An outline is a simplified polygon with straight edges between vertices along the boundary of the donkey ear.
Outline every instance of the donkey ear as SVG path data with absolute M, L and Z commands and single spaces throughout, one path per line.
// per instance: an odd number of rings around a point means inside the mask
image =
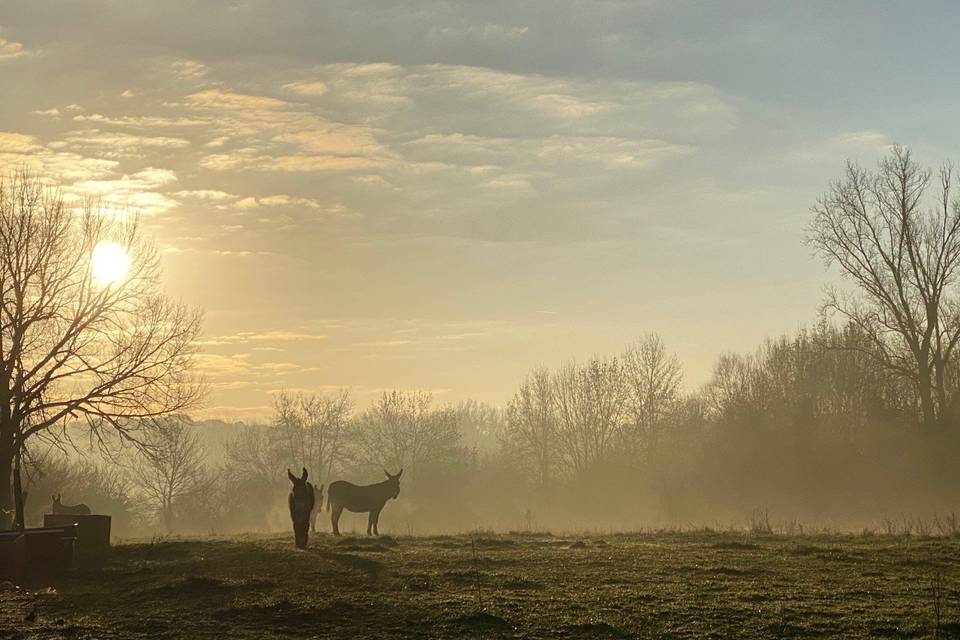
M 297 479 L 290 471 L 291 470 L 287 469 L 288 477 L 291 482 L 296 483 Z
M 401 468 L 399 472 L 396 474 L 395 478 L 398 479 L 402 476 L 403 472 L 403 468 Z
M 384 469 L 383 471 L 388 479 L 392 479 L 393 477 L 389 472 Z
M 302 469 L 301 481 L 306 481 L 308 477 L 308 472 L 307 470 L 304 466 Z

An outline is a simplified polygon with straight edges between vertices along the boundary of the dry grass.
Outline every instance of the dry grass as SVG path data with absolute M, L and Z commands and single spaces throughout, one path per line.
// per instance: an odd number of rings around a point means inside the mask
M 693 533 L 588 536 L 502 535 L 483 532 L 466 536 L 353 538 L 313 537 L 307 550 L 294 550 L 291 535 L 172 540 L 118 546 L 103 569 L 76 573 L 58 585 L 55 594 L 25 596 L 0 592 L 0 608 L 10 637 L 39 638 L 299 638 L 460 638 L 607 638 L 802 637 L 889 638 L 952 637 L 960 625 L 960 539 L 907 537 Z M 21 622 L 32 611 L 36 616 L 33 622 Z

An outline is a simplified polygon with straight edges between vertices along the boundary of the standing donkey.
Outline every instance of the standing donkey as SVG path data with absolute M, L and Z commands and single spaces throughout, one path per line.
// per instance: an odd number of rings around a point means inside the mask
M 303 468 L 301 477 L 295 477 L 288 468 L 288 477 L 292 484 L 291 490 L 288 497 L 288 504 L 294 530 L 296 547 L 304 549 L 307 545 L 310 514 L 314 507 L 315 501 L 314 486 L 307 481 L 308 475 L 307 469 Z
M 393 475 L 384 470 L 387 480 L 374 484 L 363 486 L 359 486 L 346 481 L 335 481 L 328 486 L 327 509 L 331 514 L 333 533 L 339 536 L 338 522 L 344 508 L 355 513 L 369 512 L 367 535 L 379 535 L 378 526 L 378 521 L 380 513 L 389 499 L 398 497 L 400 490 L 399 481 L 404 469 L 400 469 L 398 473 Z
M 58 493 L 52 497 L 53 501 L 52 508 L 52 514 L 85 515 L 90 515 L 91 512 L 90 508 L 86 504 L 82 503 L 72 506 L 61 504 L 62 494 Z
M 312 533 L 316 533 L 316 522 L 317 514 L 322 510 L 323 500 L 323 493 L 324 485 L 321 483 L 318 487 L 314 486 L 314 492 L 315 500 L 313 508 L 311 509 L 309 518 L 310 524 L 310 530 Z

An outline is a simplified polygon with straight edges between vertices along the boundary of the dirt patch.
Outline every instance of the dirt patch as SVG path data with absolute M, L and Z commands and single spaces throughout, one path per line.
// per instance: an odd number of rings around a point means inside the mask
M 464 627 L 474 630 L 501 631 L 507 631 L 512 630 L 513 626 L 501 617 L 485 612 L 480 612 L 458 618 L 455 622 Z
M 389 536 L 382 536 L 378 537 L 356 537 L 344 538 L 338 541 L 337 545 L 343 547 L 389 547 L 394 548 L 399 546 L 399 543 L 393 538 Z
M 573 637 L 618 639 L 631 637 L 627 633 L 605 622 L 593 622 L 571 626 L 566 629 L 567 633 Z
M 740 550 L 754 550 L 759 549 L 759 545 L 754 543 L 738 541 L 722 541 L 710 545 L 711 548 L 719 549 Z
M 352 545 L 346 545 L 342 547 L 342 551 L 365 552 L 373 552 L 378 553 L 389 552 L 391 549 L 381 544 L 360 545 L 354 544 Z

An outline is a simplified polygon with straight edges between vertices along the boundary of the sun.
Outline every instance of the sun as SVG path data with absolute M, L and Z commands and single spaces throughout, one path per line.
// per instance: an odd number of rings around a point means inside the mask
M 123 280 L 127 275 L 130 264 L 130 259 L 124 247 L 116 243 L 110 242 L 101 242 L 94 247 L 91 258 L 93 278 L 103 287 Z

